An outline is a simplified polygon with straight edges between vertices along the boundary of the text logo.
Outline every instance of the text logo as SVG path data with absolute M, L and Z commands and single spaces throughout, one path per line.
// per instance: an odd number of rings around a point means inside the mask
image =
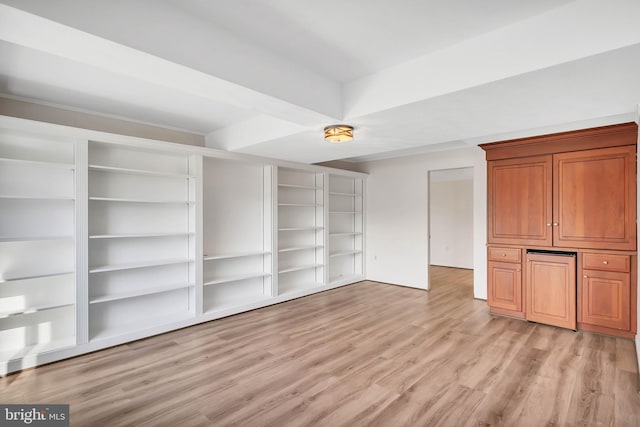
M 69 427 L 69 405 L 61 404 L 44 405 L 40 404 L 34 405 L 30 404 L 22 405 L 4 405 L 0 404 L 0 425 L 5 426 L 19 426 L 58 427 Z

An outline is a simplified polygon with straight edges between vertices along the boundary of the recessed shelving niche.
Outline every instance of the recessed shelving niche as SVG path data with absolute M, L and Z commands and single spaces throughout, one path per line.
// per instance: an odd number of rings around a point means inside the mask
M 30 363 L 43 353 L 76 345 L 75 208 L 75 142 L 70 139 L 0 128 L 0 372 Z
M 363 277 L 363 227 L 364 223 L 363 214 L 363 187 L 364 183 L 362 179 L 330 174 L 329 179 L 329 235 L 331 251 L 329 253 L 329 277 L 330 283 L 357 279 Z
M 188 155 L 126 147 L 114 144 L 89 142 L 89 340 L 93 341 L 158 327 L 195 316 L 196 262 L 195 202 L 197 157 Z
M 279 167 L 278 172 L 278 200 L 278 294 L 283 295 L 292 292 L 324 286 L 325 282 L 324 254 L 325 240 L 324 193 L 325 189 L 324 174 L 310 171 Z
M 272 167 L 260 164 L 209 158 L 204 158 L 203 163 L 203 248 L 204 255 L 203 274 L 203 313 L 210 314 L 249 305 L 274 296 L 273 283 L 272 224 L 271 197 Z

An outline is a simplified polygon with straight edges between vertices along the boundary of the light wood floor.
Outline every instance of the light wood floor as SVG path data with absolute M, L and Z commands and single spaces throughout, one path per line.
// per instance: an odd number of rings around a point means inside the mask
M 640 399 L 633 341 L 565 330 L 489 315 L 485 301 L 472 300 L 472 271 L 433 267 L 430 292 L 370 282 L 361 283 L 30 370 L 0 379 L 0 403 L 70 403 L 72 426 L 154 425 L 179 426 L 213 425 L 266 426 L 423 426 L 504 425 L 508 426 L 593 425 L 640 426 Z

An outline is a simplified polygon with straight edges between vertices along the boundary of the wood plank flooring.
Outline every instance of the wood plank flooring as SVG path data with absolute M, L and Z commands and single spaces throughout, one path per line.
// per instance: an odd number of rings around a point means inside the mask
M 567 330 L 489 315 L 485 302 L 472 299 L 472 271 L 432 266 L 432 286 L 429 292 L 371 282 L 363 282 L 334 290 L 22 372 L 0 379 L 0 403 L 70 403 L 73 426 L 380 426 L 452 426 L 503 425 L 507 426 L 584 425 L 640 426 L 640 399 L 634 346 L 632 341 Z

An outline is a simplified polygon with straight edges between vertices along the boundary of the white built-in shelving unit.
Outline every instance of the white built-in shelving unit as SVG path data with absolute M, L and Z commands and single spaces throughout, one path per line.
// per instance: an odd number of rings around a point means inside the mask
M 277 218 L 278 232 L 277 236 L 278 246 L 278 295 L 322 286 L 325 281 L 325 229 L 324 198 L 325 192 L 324 174 L 306 170 L 301 170 L 281 167 L 277 169 L 278 181 Z
M 206 157 L 203 163 L 203 248 L 204 271 L 203 276 L 203 311 L 206 315 L 248 305 L 274 296 L 273 285 L 273 274 L 271 187 L 272 167 L 261 164 L 225 160 Z
M 329 217 L 328 221 L 329 229 L 329 282 L 334 283 L 361 279 L 363 275 L 364 263 L 363 255 L 364 245 L 364 218 L 363 201 L 364 179 L 330 174 L 328 178 L 329 184 Z
M 37 363 L 37 355 L 76 345 L 76 329 L 75 188 L 75 145 L 72 139 L 34 133 L 0 129 L 0 361 L 23 360 L 29 364 Z
M 0 375 L 295 298 L 364 279 L 364 174 L 244 155 L 0 116 Z
M 195 316 L 196 269 L 195 265 L 196 239 L 195 218 L 196 160 L 189 155 L 153 151 L 91 141 L 88 148 L 89 263 L 89 341 L 99 340 L 155 327 Z

